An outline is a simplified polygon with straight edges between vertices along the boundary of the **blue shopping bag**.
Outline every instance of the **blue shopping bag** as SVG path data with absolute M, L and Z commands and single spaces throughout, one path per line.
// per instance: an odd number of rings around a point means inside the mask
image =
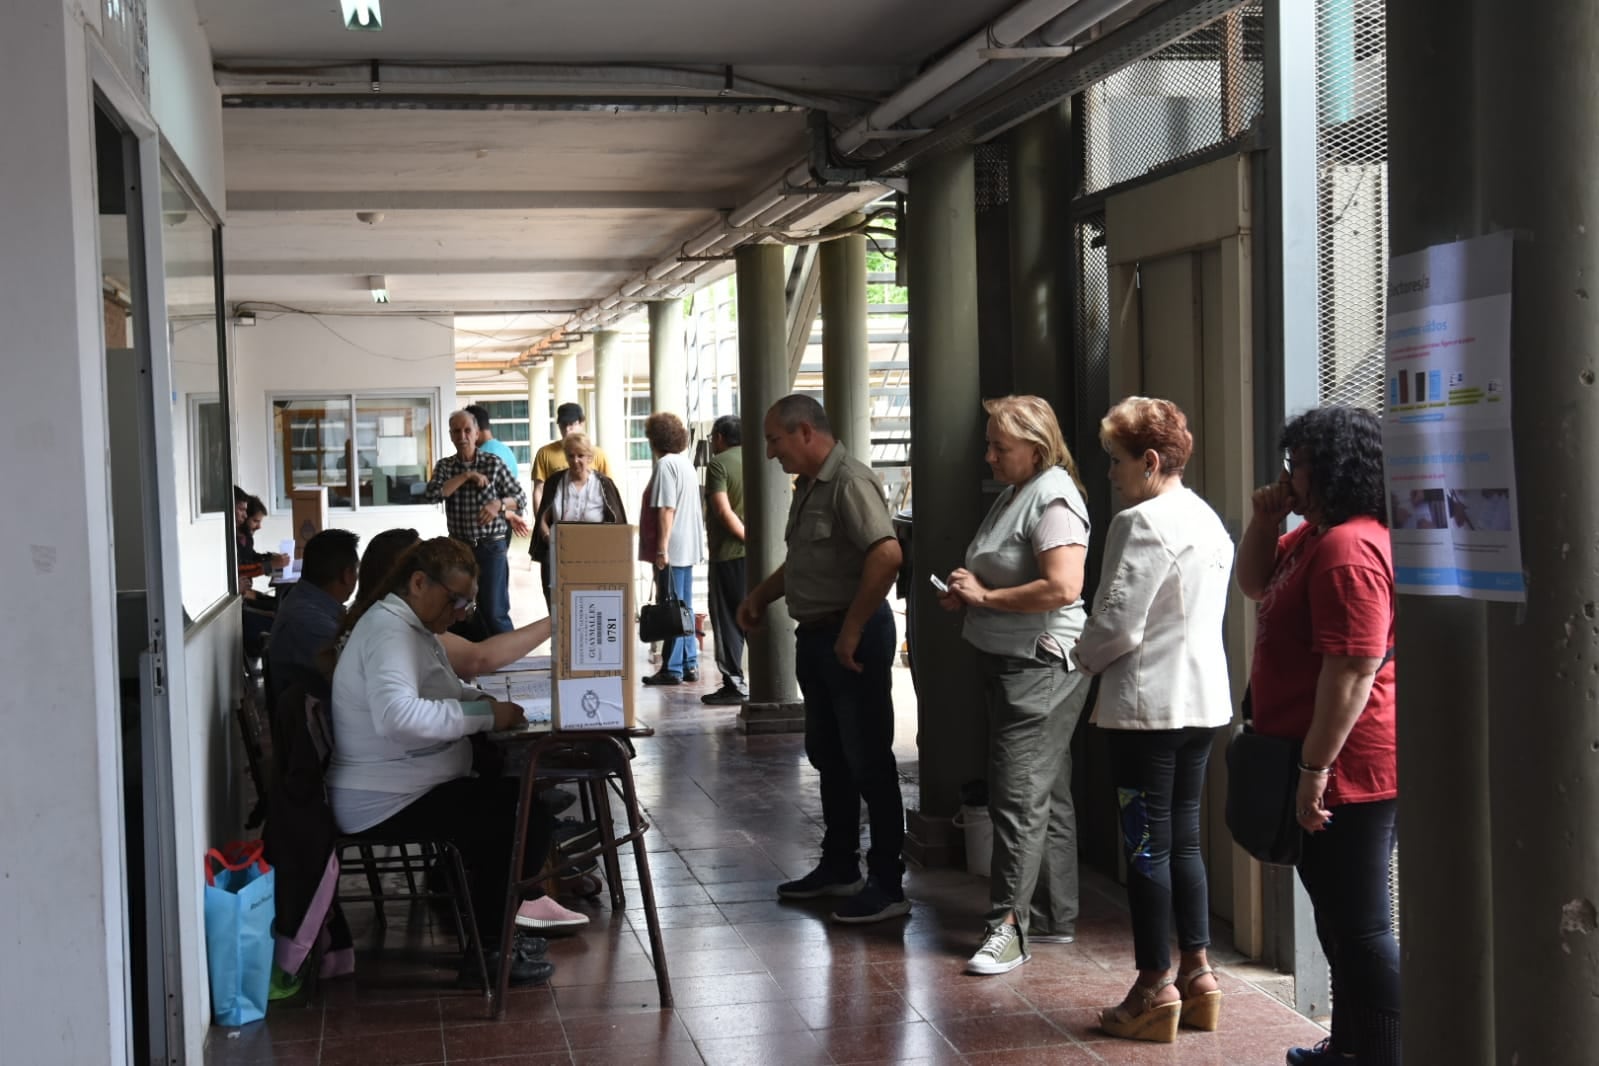
M 262 841 L 228 843 L 221 849 L 210 849 L 205 857 L 206 879 L 204 907 L 209 976 L 214 1019 L 218 1025 L 239 1026 L 264 1018 L 267 1007 L 274 948 L 274 872 L 262 856 Z

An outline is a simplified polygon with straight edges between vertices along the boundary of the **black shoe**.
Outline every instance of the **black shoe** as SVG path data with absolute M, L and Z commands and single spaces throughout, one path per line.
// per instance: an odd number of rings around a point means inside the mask
M 875 877 L 868 880 L 863 889 L 843 902 L 832 914 L 833 920 L 841 923 L 864 924 L 908 915 L 912 907 L 899 884 L 880 883 Z
M 645 685 L 656 686 L 673 686 L 682 684 L 683 680 L 682 676 L 663 669 L 655 674 L 646 676 L 641 680 Z
M 729 681 L 725 681 L 720 689 L 712 693 L 702 695 L 701 699 L 702 703 L 710 705 L 740 705 L 746 701 L 747 696 L 738 686 Z
M 518 958 L 533 960 L 541 959 L 545 957 L 548 947 L 548 942 L 545 938 L 517 930 L 514 935 L 514 941 L 513 946 Z
M 537 797 L 551 815 L 559 815 L 577 802 L 577 796 L 573 793 L 559 787 L 550 787 L 540 792 Z
M 554 831 L 555 844 L 563 851 L 570 854 L 585 850 L 599 841 L 599 827 L 597 822 L 593 821 L 584 822 L 577 819 L 568 818 L 559 820 Z
M 543 984 L 549 981 L 554 972 L 554 965 L 544 959 L 524 957 L 519 949 L 514 949 L 509 978 L 510 987 L 524 987 Z M 458 984 L 464 987 L 480 988 L 475 959 L 469 952 L 461 962 L 458 974 Z M 491 984 L 496 978 L 500 957 L 498 952 L 490 952 L 484 957 Z
M 1356 1059 L 1351 1055 L 1346 1055 L 1332 1050 L 1330 1037 L 1309 1048 L 1296 1047 L 1289 1049 L 1286 1055 L 1287 1066 L 1357 1066 Z
M 689 667 L 684 670 L 683 679 L 686 682 L 697 682 L 700 678 L 700 674 L 697 668 Z
M 786 899 L 809 899 L 827 896 L 852 896 L 861 890 L 865 883 L 860 875 L 858 867 L 843 867 L 831 868 L 825 864 L 819 864 L 813 871 L 801 878 L 780 884 L 777 890 L 780 897 Z

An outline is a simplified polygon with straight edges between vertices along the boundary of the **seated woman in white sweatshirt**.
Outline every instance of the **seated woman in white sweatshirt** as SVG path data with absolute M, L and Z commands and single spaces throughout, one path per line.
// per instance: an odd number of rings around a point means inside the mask
M 1194 443 L 1183 412 L 1170 401 L 1132 396 L 1113 406 L 1101 422 L 1101 441 L 1110 457 L 1109 480 L 1125 508 L 1111 520 L 1094 608 L 1071 655 L 1082 670 L 1102 677 L 1092 721 L 1106 731 L 1120 810 L 1138 979 L 1122 1004 L 1101 1012 L 1101 1028 L 1115 1036 L 1164 1042 L 1174 1041 L 1180 1023 L 1215 1030 L 1221 998 L 1205 952 L 1209 941 L 1207 876 L 1200 850 L 1200 798 L 1215 731 L 1232 719 L 1231 699 L 1223 641 L 1223 617 L 1233 562 L 1233 542 L 1212 507 L 1181 483 Z M 1171 917 L 1175 909 L 1181 968 L 1172 970 L 1169 943 Z
M 334 745 L 327 776 L 331 805 L 340 830 L 352 834 L 373 831 L 418 839 L 447 839 L 459 849 L 466 864 L 475 916 L 485 943 L 497 943 L 502 930 L 518 784 L 514 779 L 473 777 L 469 734 L 507 728 L 523 720 L 520 706 L 495 699 L 459 680 L 438 636 L 474 608 L 478 569 L 470 547 L 449 538 L 436 538 L 407 549 L 387 578 L 352 610 L 345 623 L 348 635 L 333 674 L 331 711 Z M 541 896 L 520 905 L 516 924 L 541 929 L 587 924 L 588 918 Z M 552 818 L 538 806 L 530 819 L 527 847 L 528 865 L 540 865 L 549 847 Z M 512 968 L 513 983 L 547 980 L 553 969 L 524 948 Z

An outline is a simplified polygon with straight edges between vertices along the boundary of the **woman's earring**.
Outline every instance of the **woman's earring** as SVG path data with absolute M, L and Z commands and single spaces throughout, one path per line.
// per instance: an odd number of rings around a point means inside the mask
M 1152 475 L 1152 470 L 1146 469 L 1143 475 L 1145 480 L 1149 480 Z

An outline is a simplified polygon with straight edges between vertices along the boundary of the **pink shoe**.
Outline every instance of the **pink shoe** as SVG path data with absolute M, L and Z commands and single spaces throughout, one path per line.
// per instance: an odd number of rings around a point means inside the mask
M 589 924 L 589 917 L 564 907 L 548 895 L 523 902 L 519 907 L 515 921 L 518 927 L 547 931 L 578 928 Z

